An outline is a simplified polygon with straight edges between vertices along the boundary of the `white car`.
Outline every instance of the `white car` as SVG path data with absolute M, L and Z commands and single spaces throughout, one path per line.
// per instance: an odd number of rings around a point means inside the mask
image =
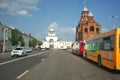
M 26 49 L 23 47 L 17 47 L 17 48 L 11 51 L 11 57 L 18 56 L 23 56 L 27 55 Z
M 28 53 L 32 52 L 32 48 L 27 48 L 26 51 Z

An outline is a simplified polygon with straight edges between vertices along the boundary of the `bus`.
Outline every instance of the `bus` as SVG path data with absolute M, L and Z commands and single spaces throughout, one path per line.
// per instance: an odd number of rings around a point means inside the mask
M 77 55 L 83 56 L 84 46 L 84 44 L 82 40 L 78 41 L 75 41 L 72 45 L 72 53 L 76 54 Z
M 117 28 L 108 32 L 99 34 L 93 37 L 86 39 L 85 50 L 83 57 L 84 55 L 84 57 L 97 63 L 100 68 L 100 66 L 104 66 L 106 67 L 113 70 L 120 70 L 120 28 Z

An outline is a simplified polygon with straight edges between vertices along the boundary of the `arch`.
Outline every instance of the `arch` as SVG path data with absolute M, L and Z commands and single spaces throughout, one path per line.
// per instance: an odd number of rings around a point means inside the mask
M 51 39 L 50 38 L 49 43 L 53 43 L 54 41 L 55 40 Z
M 99 33 L 100 31 L 100 29 L 98 28 L 96 28 L 96 32 Z
M 94 31 L 94 26 L 90 26 L 90 31 Z
M 84 31 L 86 33 L 88 33 L 88 28 L 85 28 Z

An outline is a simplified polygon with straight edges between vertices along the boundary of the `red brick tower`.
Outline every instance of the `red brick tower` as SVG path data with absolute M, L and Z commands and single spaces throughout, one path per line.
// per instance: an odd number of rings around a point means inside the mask
M 99 24 L 95 22 L 94 17 L 94 15 L 90 12 L 88 10 L 86 7 L 87 6 L 85 6 L 82 12 L 80 20 L 78 23 L 77 27 L 76 28 L 76 41 L 78 41 L 83 40 L 87 38 L 92 37 L 95 35 L 100 33 L 101 29 L 101 25 L 99 25 Z

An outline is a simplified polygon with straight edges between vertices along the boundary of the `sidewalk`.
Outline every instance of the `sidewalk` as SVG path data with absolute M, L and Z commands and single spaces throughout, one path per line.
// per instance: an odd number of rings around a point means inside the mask
M 8 57 L 10 57 L 10 52 L 3 52 L 5 53 L 0 53 L 0 59 Z

